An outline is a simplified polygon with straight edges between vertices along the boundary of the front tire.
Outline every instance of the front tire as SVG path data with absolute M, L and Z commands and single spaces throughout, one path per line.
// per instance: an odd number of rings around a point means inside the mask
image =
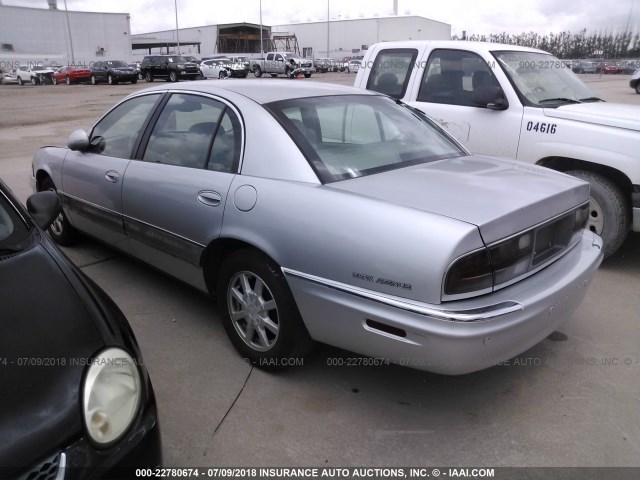
M 604 252 L 604 257 L 607 258 L 616 252 L 624 242 L 627 237 L 630 227 L 630 213 L 627 206 L 627 202 L 620 188 L 613 182 L 606 177 L 590 171 L 577 170 L 565 172 L 590 183 L 590 194 L 589 217 L 586 228 L 601 236 L 603 240 Z
M 69 246 L 75 243 L 78 238 L 78 232 L 69 222 L 62 209 L 59 214 L 49 228 L 48 231 L 51 236 L 58 245 Z M 49 177 L 43 180 L 41 187 L 41 191 L 49 190 L 50 191 L 57 192 L 57 191 L 53 182 Z
M 237 251 L 225 260 L 222 265 L 217 286 L 218 303 L 223 310 L 223 325 L 233 345 L 243 357 L 247 358 L 251 364 L 268 371 L 282 367 L 289 359 L 302 357 L 311 349 L 312 341 L 305 327 L 290 289 L 279 266 L 264 254 L 250 249 Z
M 53 85 L 58 85 L 58 82 L 56 77 L 54 75 L 53 80 Z
M 305 78 L 309 78 L 313 75 L 310 73 L 305 73 L 304 76 Z
M 262 77 L 263 73 L 261 69 L 261 68 L 256 66 L 253 70 L 253 73 L 256 78 L 258 78 Z
M 109 85 L 117 85 L 118 81 L 114 79 L 112 75 L 108 75 L 107 81 Z
M 138 77 L 134 78 L 131 80 L 131 84 L 137 84 L 138 78 L 136 78 Z
M 66 76 L 66 77 L 65 81 L 67 85 L 71 85 L 72 83 L 70 76 Z M 55 81 L 55 76 L 54 79 Z
M 19 86 L 23 86 L 24 84 L 24 83 L 21 77 L 18 76 L 18 84 Z
M 33 86 L 37 86 L 39 83 L 38 78 L 34 76 L 32 77 L 31 78 L 31 83 Z

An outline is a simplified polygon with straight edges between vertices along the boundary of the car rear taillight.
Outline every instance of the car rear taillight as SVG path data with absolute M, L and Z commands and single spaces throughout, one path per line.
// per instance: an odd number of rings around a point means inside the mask
M 444 295 L 448 296 L 468 294 L 478 295 L 507 286 L 543 267 L 558 257 L 577 242 L 586 224 L 588 217 L 588 202 L 578 208 L 554 218 L 531 229 L 490 245 L 485 249 L 475 251 L 456 260 L 447 271 L 444 284 Z

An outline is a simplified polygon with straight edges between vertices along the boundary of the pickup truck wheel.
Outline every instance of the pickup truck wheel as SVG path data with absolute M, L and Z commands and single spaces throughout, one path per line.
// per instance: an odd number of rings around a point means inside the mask
M 154 80 L 153 76 L 149 73 L 151 72 L 146 72 L 145 75 L 145 81 L 148 82 L 153 82 Z
M 78 237 L 78 233 L 70 223 L 62 210 L 49 228 L 48 231 L 56 243 L 65 246 L 69 246 L 76 242 Z M 49 177 L 43 180 L 41 187 L 41 191 L 45 191 L 47 190 L 57 192 L 57 191 L 53 182 Z
M 263 74 L 263 73 L 260 68 L 261 67 L 256 66 L 253 70 L 253 73 L 256 78 L 260 78 Z
M 177 75 L 175 71 L 171 71 L 169 74 L 169 81 L 174 83 L 178 81 Z
M 223 310 L 223 325 L 232 343 L 239 353 L 252 364 L 266 370 L 279 369 L 294 358 L 301 358 L 311 349 L 312 341 L 305 327 L 289 287 L 279 266 L 268 257 L 254 250 L 245 249 L 235 252 L 222 263 L 217 288 L 218 303 Z
M 565 172 L 568 174 L 589 182 L 591 193 L 589 208 L 589 217 L 586 228 L 600 235 L 603 239 L 604 253 L 605 259 L 615 253 L 625 240 L 630 228 L 630 215 L 625 198 L 619 187 L 609 179 L 599 174 L 590 171 L 577 170 Z
M 97 80 L 95 76 L 93 75 L 91 75 L 90 82 L 92 85 L 96 85 L 97 84 Z

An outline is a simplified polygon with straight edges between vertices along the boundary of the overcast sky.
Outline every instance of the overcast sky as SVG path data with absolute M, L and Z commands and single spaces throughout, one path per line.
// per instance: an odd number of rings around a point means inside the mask
M 577 32 L 586 28 L 588 32 L 597 31 L 624 31 L 628 26 L 633 31 L 640 31 L 640 0 L 539 0 L 399 0 L 399 15 L 418 15 L 451 24 L 453 34 L 460 34 L 465 29 L 468 34 L 509 33 L 517 33 L 533 31 L 543 34 L 565 31 Z M 69 10 L 109 12 L 126 12 L 131 14 L 131 27 L 134 34 L 175 28 L 174 0 L 66 0 Z M 260 0 L 177 0 L 179 27 L 186 27 L 212 24 L 244 22 L 259 23 Z M 327 21 L 327 0 L 262 0 L 262 15 L 265 26 L 308 21 Z M 329 0 L 331 19 L 339 19 L 391 15 L 393 11 L 393 0 Z M 3 4 L 47 8 L 47 0 L 0 0 Z M 64 9 L 64 0 L 58 0 L 58 9 Z

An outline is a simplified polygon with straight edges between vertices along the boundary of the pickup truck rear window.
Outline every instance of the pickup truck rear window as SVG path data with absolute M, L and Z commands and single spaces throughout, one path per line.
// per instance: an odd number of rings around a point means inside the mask
M 267 108 L 287 131 L 301 150 L 322 182 L 327 183 L 363 176 L 443 159 L 462 156 L 467 154 L 437 126 L 422 116 L 384 96 L 360 95 L 341 95 L 294 99 L 266 104 Z

